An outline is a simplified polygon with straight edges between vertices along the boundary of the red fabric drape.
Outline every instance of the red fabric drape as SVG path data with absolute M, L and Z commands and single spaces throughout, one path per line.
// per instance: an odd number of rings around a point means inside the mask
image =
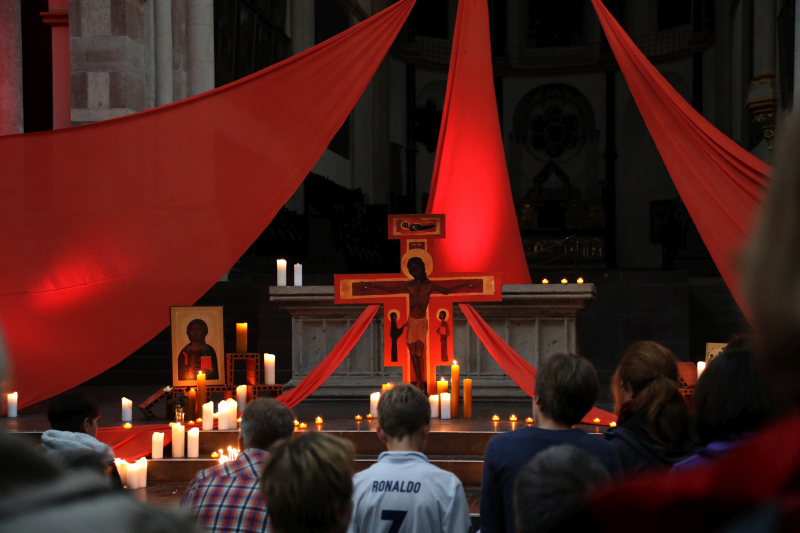
M 118 427 L 99 428 L 96 438 L 112 448 L 116 458 L 131 461 L 150 455 L 152 448 L 152 433 L 157 432 L 164 432 L 164 447 L 171 442 L 171 428 L 167 423 L 143 426 L 135 426 L 129 429 Z
M 591 0 L 594 6 L 617 61 L 640 111 L 673 181 L 716 265 L 740 307 L 746 313 L 735 267 L 737 255 L 750 234 L 754 217 L 758 210 L 771 168 L 723 134 L 698 113 L 675 91 L 641 52 L 612 16 L 600 0 Z
M 528 396 L 534 397 L 534 389 L 536 369 L 513 349 L 488 325 L 471 305 L 466 303 L 459 304 L 470 325 L 489 352 L 508 376 L 512 378 Z M 595 407 L 583 418 L 582 422 L 588 424 L 607 425 L 617 420 L 616 415 Z
M 415 0 L 401 0 L 378 14 L 307 51 L 239 81 L 180 102 L 114 120 L 48 132 L 0 137 L 0 317 L 13 365 L 12 390 L 18 390 L 21 408 L 73 387 L 111 367 L 149 340 L 169 323 L 169 306 L 193 304 L 234 264 L 296 190 L 354 106 L 406 20 Z
M 427 212 L 446 214 L 447 238 L 437 241 L 433 249 L 434 266 L 439 272 L 503 272 L 503 283 L 530 284 L 531 280 L 523 250 L 510 186 L 498 116 L 491 57 L 487 0 L 460 0 L 458 7 L 445 102 Z

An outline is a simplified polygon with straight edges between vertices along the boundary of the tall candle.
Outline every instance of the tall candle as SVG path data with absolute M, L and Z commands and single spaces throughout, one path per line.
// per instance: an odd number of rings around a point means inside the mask
M 459 400 L 460 378 L 460 366 L 458 365 L 456 360 L 454 360 L 451 369 L 451 391 L 452 395 L 451 402 L 451 415 L 454 419 L 459 417 Z
M 148 463 L 147 459 L 143 457 L 137 461 L 138 465 L 138 473 L 139 481 L 138 479 L 139 488 L 147 488 L 147 471 Z
M 124 397 L 122 399 L 122 414 L 121 421 L 128 422 L 132 421 L 132 401 Z
M 229 412 L 229 425 L 230 429 L 237 429 L 238 407 L 238 401 L 231 399 L 225 400 L 229 407 L 228 414 Z
M 275 385 L 275 354 L 264 353 L 264 367 L 265 371 L 264 376 L 266 386 L 267 385 Z
M 219 430 L 226 430 L 230 429 L 230 425 L 229 404 L 225 401 L 221 401 L 218 406 L 217 426 Z
M 440 380 L 441 381 L 436 382 L 437 388 L 437 393 L 440 395 L 448 391 L 448 385 L 447 380 L 446 382 L 443 376 Z
M 197 393 L 195 389 L 191 389 L 187 392 L 186 399 L 184 410 L 184 416 L 187 421 L 193 421 L 198 418 L 197 413 Z
M 378 404 L 380 399 L 381 393 L 379 392 L 375 392 L 370 395 L 370 414 L 374 417 L 378 417 Z
M 172 431 L 172 458 L 182 458 L 185 454 L 185 427 L 179 423 L 170 423 Z
M 431 411 L 431 418 L 439 418 L 439 395 L 430 395 L 429 400 Z
M 247 337 L 248 323 L 236 323 L 236 353 L 247 353 L 248 350 L 247 345 Z
M 140 463 L 135 462 L 127 464 L 127 485 L 129 489 L 136 489 L 140 488 L 139 481 L 139 473 Z M 174 447 L 174 440 L 173 445 Z
M 210 401 L 202 405 L 202 429 L 205 431 L 213 429 L 213 425 L 214 418 L 213 413 L 214 405 L 212 401 Z
M 8 393 L 7 398 L 8 403 L 7 416 L 10 418 L 16 418 L 18 415 L 18 392 Z
M 152 442 L 151 455 L 152 459 L 163 459 L 164 436 L 164 432 L 154 432 L 152 435 Z
M 302 280 L 302 265 L 298 263 L 294 264 L 294 286 L 301 286 L 303 285 Z
M 706 363 L 703 361 L 699 361 L 697 364 L 697 377 L 699 378 L 704 370 L 705 370 Z
M 450 393 L 444 393 L 440 394 L 440 414 L 442 419 L 451 419 L 451 397 Z
M 243 410 L 247 402 L 247 385 L 241 385 L 236 387 L 236 391 L 238 408 Z
M 464 397 L 464 418 L 468 419 L 472 419 L 472 379 L 464 379 L 463 382 L 464 389 L 463 393 Z
M 198 372 L 197 377 L 198 394 L 197 399 L 198 405 L 204 405 L 207 400 L 206 375 L 202 372 Z
M 286 286 L 286 269 L 287 263 L 285 259 L 277 259 L 277 286 Z
M 127 485 L 127 469 L 128 463 L 122 459 L 116 458 L 114 461 L 123 486 Z
M 199 458 L 199 428 L 195 427 L 188 430 L 187 443 L 187 458 Z

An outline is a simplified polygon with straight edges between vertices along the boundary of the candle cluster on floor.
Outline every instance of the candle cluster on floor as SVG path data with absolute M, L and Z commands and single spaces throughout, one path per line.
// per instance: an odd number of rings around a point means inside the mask
M 114 462 L 123 485 L 131 489 L 147 488 L 147 466 L 148 462 L 146 458 L 142 458 L 129 464 L 126 460 L 115 459 Z
M 448 382 L 443 376 L 436 383 L 437 393 L 429 396 L 429 400 L 431 411 L 431 417 L 445 419 L 457 418 L 461 416 L 468 419 L 472 419 L 472 380 L 467 378 L 463 380 L 463 414 L 462 416 L 460 401 L 461 397 L 462 381 L 460 378 L 460 367 L 457 360 L 453 360 L 450 370 L 451 380 Z

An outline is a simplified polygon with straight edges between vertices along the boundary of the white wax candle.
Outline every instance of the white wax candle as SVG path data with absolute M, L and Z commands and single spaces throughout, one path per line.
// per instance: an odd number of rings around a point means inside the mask
M 238 401 L 231 399 L 226 400 L 229 406 L 229 425 L 230 429 L 237 429 L 238 407 Z
M 431 418 L 439 418 L 439 395 L 430 395 L 429 399 L 431 411 Z
M 10 418 L 16 418 L 18 415 L 18 392 L 8 393 L 7 398 L 8 403 L 7 416 Z
M 697 374 L 698 378 L 700 377 L 702 373 L 705 369 L 706 363 L 703 361 L 701 361 L 697 363 Z
M 275 354 L 264 353 L 265 385 L 275 385 Z
M 202 430 L 213 430 L 213 425 L 214 418 L 213 414 L 214 406 L 213 401 L 210 401 L 202 405 Z
M 179 423 L 172 423 L 170 424 L 172 431 L 172 458 L 181 458 L 185 456 L 185 427 Z
M 199 428 L 195 427 L 188 431 L 187 438 L 187 458 L 199 458 Z
M 121 459 L 115 459 L 114 461 L 121 480 L 122 485 L 125 486 L 127 483 L 127 466 L 128 466 L 127 462 Z
M 375 392 L 370 395 L 370 413 L 374 418 L 378 418 L 378 403 L 380 399 L 381 393 L 379 392 Z
M 218 405 L 218 409 L 217 426 L 219 430 L 226 430 L 230 429 L 229 405 L 226 401 L 221 401 Z
M 140 463 L 136 462 L 127 464 L 127 485 L 129 489 L 137 489 L 141 487 L 139 483 L 140 479 L 139 474 Z M 174 440 L 173 443 L 174 446 Z
M 132 422 L 132 401 L 124 397 L 122 399 L 122 416 L 121 421 L 126 422 Z
M 451 419 L 451 393 L 442 393 L 440 396 L 440 415 L 442 419 Z
M 287 263 L 285 259 L 277 259 L 277 286 L 286 286 L 287 282 L 286 281 L 286 269 Z
M 241 385 L 236 387 L 237 399 L 237 403 L 240 409 L 244 409 L 247 402 L 247 385 Z
M 302 286 L 302 265 L 298 263 L 294 264 L 294 286 Z
M 164 432 L 154 432 L 152 435 L 152 446 L 151 455 L 152 459 L 163 459 L 163 454 Z
M 138 479 L 139 488 L 146 488 L 147 484 L 147 468 L 148 462 L 146 458 L 142 458 L 137 461 L 138 467 L 139 481 Z

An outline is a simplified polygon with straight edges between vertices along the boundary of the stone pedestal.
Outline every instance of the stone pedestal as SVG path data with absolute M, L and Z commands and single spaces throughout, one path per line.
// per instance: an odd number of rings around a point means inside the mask
M 553 284 L 549 285 L 503 285 L 503 302 L 474 304 L 475 308 L 488 324 L 515 350 L 536 367 L 541 360 L 557 352 L 577 352 L 576 312 L 590 299 L 594 299 L 596 292 L 594 284 Z M 293 387 L 324 359 L 364 310 L 365 305 L 335 305 L 333 286 L 314 286 L 298 287 L 270 287 L 270 298 L 292 315 L 292 378 L 285 388 Z M 350 354 L 328 380 L 314 393 L 313 398 L 359 397 L 368 398 L 369 393 L 380 389 L 380 384 L 389 381 L 401 382 L 402 375 L 400 367 L 385 368 L 383 364 L 383 314 L 381 309 Z M 454 352 L 461 368 L 461 378 L 473 378 L 473 397 L 485 399 L 523 398 L 528 397 L 499 366 L 472 330 L 463 314 L 455 306 L 454 321 Z M 449 369 L 441 366 L 442 375 L 449 378 Z

